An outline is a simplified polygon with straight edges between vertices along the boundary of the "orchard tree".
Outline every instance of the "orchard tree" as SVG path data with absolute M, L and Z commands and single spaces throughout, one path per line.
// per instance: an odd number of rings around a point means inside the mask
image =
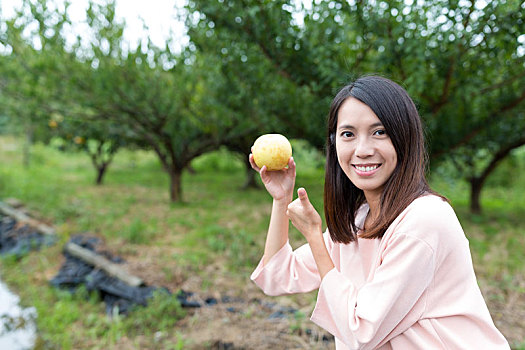
M 273 44 L 265 42 L 275 35 L 283 42 L 283 46 L 278 50 L 296 52 L 292 42 L 296 33 L 283 38 L 280 32 L 289 26 L 291 31 L 300 29 L 294 23 L 292 12 L 282 8 L 279 3 L 233 2 L 221 3 L 196 1 L 189 4 L 188 10 L 196 15 L 186 17 L 192 44 L 197 52 L 201 52 L 210 59 L 214 56 L 220 60 L 220 73 L 223 77 L 220 89 L 222 98 L 221 103 L 242 119 L 249 121 L 244 130 L 238 129 L 239 134 L 232 138 L 225 144 L 230 150 L 240 154 L 246 167 L 246 180 L 243 188 L 256 186 L 255 176 L 248 161 L 251 146 L 257 137 L 266 133 L 281 133 L 290 138 L 304 138 L 306 130 L 311 135 L 316 135 L 317 145 L 321 146 L 323 137 L 317 132 L 324 122 L 324 115 L 320 114 L 306 122 L 308 116 L 314 115 L 315 111 L 321 109 L 309 86 L 296 85 L 291 79 L 286 69 L 272 60 L 273 52 L 267 50 Z M 250 34 L 265 36 L 255 40 Z M 262 25 L 266 19 L 272 20 L 266 26 Z
M 208 151 L 215 149 L 225 140 L 231 137 L 240 126 L 245 124 L 247 120 L 236 120 L 235 116 L 218 102 L 219 97 L 216 88 L 222 76 L 216 72 L 220 66 L 218 62 L 204 61 L 196 54 L 189 52 L 178 54 L 174 53 L 169 42 L 162 48 L 157 47 L 150 42 L 140 44 L 134 49 L 123 45 L 122 28 L 119 27 L 114 14 L 114 1 L 103 5 L 91 4 L 88 13 L 88 22 L 94 38 L 89 51 L 86 55 L 88 77 L 79 79 L 77 83 L 84 96 L 82 100 L 93 113 L 95 119 L 111 123 L 129 131 L 140 144 L 146 145 L 154 151 L 170 179 L 170 200 L 175 201 L 182 201 L 181 179 L 183 170 L 188 167 L 192 159 Z
M 137 148 L 146 147 L 146 143 L 139 139 L 127 125 L 120 122 L 112 115 L 113 111 L 108 107 L 113 99 L 107 95 L 107 81 L 112 80 L 111 69 L 104 68 L 121 65 L 126 55 L 123 34 L 125 26 L 125 21 L 116 19 L 116 5 L 114 1 L 110 1 L 104 4 L 97 4 L 90 1 L 86 13 L 87 23 L 91 31 L 89 35 L 90 40 L 88 46 L 83 43 L 84 38 L 78 37 L 72 48 L 76 58 L 69 66 L 70 75 L 63 77 L 68 87 L 68 95 L 61 99 L 63 114 L 59 114 L 60 121 L 56 120 L 54 131 L 64 140 L 62 147 L 68 150 L 78 150 L 87 153 L 96 172 L 95 184 L 100 185 L 117 151 L 123 147 Z
M 482 210 L 481 201 L 481 192 L 487 180 L 504 158 L 510 155 L 513 150 L 525 145 L 525 107 L 506 115 L 497 115 L 493 116 L 493 120 L 497 120 L 491 128 L 487 128 L 472 138 L 468 144 L 461 146 L 458 152 L 451 153 L 451 158 L 454 164 L 468 182 L 470 186 L 470 208 L 471 212 L 480 214 Z
M 441 75 L 440 95 L 431 99 L 428 92 L 421 95 L 427 101 L 424 113 L 427 123 L 431 125 L 431 153 L 433 160 L 453 159 L 461 171 L 461 177 L 470 183 L 470 211 L 477 213 L 481 212 L 481 191 L 488 177 L 512 150 L 523 145 L 525 132 L 523 113 L 525 109 L 525 41 L 522 35 L 525 31 L 525 3 L 516 1 L 494 1 L 483 4 L 458 5 L 440 12 L 446 16 L 440 20 L 443 33 L 447 39 L 439 50 L 445 50 L 449 56 L 448 62 L 433 59 L 434 65 L 446 73 Z M 464 29 L 454 33 L 453 28 Z M 430 57 L 438 57 L 437 46 L 436 53 Z
M 174 53 L 169 41 L 164 48 L 157 47 L 149 41 L 133 49 L 122 46 L 122 30 L 116 30 L 113 3 L 103 5 L 94 5 L 90 7 L 89 24 L 96 40 L 92 43 L 89 84 L 78 82 L 90 102 L 89 107 L 96 112 L 95 119 L 102 119 L 128 130 L 140 144 L 146 145 L 154 151 L 170 179 L 170 201 L 182 201 L 182 174 L 193 159 L 211 150 L 215 149 L 225 140 L 235 134 L 235 130 L 246 124 L 247 120 L 237 120 L 236 115 L 228 110 L 220 102 L 217 87 L 222 77 L 218 72 L 220 65 L 212 60 L 203 61 L 199 55 L 190 52 Z
M 188 16 L 187 26 L 191 41 L 197 49 L 207 54 L 219 56 L 224 63 L 230 83 L 243 89 L 244 98 L 248 101 L 256 101 L 260 103 L 250 107 L 260 112 L 247 114 L 263 119 L 262 124 L 286 134 L 290 138 L 304 138 L 321 150 L 324 146 L 324 123 L 329 104 L 330 96 L 343 79 L 342 72 L 334 63 L 333 57 L 330 61 L 323 61 L 318 51 L 334 52 L 335 42 L 319 36 L 317 32 L 306 30 L 306 18 L 304 27 L 294 17 L 305 12 L 304 8 L 298 8 L 290 2 L 285 1 L 263 2 L 254 0 L 240 1 L 206 1 L 196 0 L 189 2 L 187 9 L 194 16 Z M 238 106 L 227 100 L 231 108 L 245 114 L 245 103 Z M 251 142 L 257 135 L 253 133 Z M 247 145 L 240 145 L 245 149 Z
M 277 116 L 282 123 L 293 120 L 297 133 L 319 147 L 323 145 L 324 116 L 328 108 L 328 100 L 346 80 L 363 74 L 380 73 L 404 85 L 416 102 L 428 130 L 430 155 L 434 166 L 454 152 L 461 152 L 473 146 L 470 142 L 491 130 L 499 131 L 504 127 L 492 118 L 520 109 L 525 99 L 525 87 L 522 83 L 525 76 L 523 35 L 525 6 L 523 1 L 464 2 L 457 1 L 407 2 L 402 0 L 370 2 L 326 1 L 314 2 L 308 7 L 289 1 L 263 2 L 254 0 L 236 1 L 213 1 L 191 0 L 187 9 L 195 14 L 189 22 L 191 40 L 198 49 L 210 54 L 225 55 L 224 50 L 216 48 L 241 47 L 261 58 L 251 62 L 265 62 L 268 79 L 282 77 L 294 86 L 303 88 L 309 92 L 310 105 L 306 112 L 283 108 Z M 233 51 L 232 55 L 242 58 L 243 53 Z M 269 92 L 260 90 L 259 98 Z M 236 76 L 243 74 L 241 65 Z M 263 80 L 259 79 L 255 84 L 261 84 Z
M 115 21 L 115 4 L 99 5 L 90 4 L 87 13 L 88 23 L 93 26 L 101 19 L 98 13 L 103 13 L 106 26 L 104 33 L 93 32 L 93 49 L 92 53 L 82 47 L 82 38 L 78 37 L 75 43 L 67 49 L 65 36 L 71 24 L 67 16 L 68 1 L 62 10 L 53 2 L 40 0 L 35 2 L 24 1 L 22 8 L 14 18 L 6 22 L 7 32 L 3 34 L 2 41 L 11 51 L 8 57 L 10 65 L 4 70 L 3 91 L 6 98 L 7 112 L 13 119 L 24 127 L 30 141 L 33 137 L 34 130 L 39 131 L 39 140 L 48 141 L 50 137 L 60 137 L 62 141 L 61 150 L 82 150 L 88 154 L 96 171 L 96 183 L 100 185 L 116 151 L 123 145 L 137 144 L 131 138 L 129 129 L 108 120 L 105 116 L 106 110 L 99 107 L 108 100 L 101 100 L 100 83 L 93 74 L 93 68 L 101 59 L 105 55 L 114 59 L 120 54 L 123 29 L 125 24 Z M 107 37 L 114 37 L 120 40 L 111 47 L 108 41 L 103 41 Z M 28 163 L 28 147 L 26 147 L 26 163 Z M 35 30 L 27 32 L 37 24 Z
M 61 77 L 64 72 L 65 63 L 73 57 L 65 50 L 65 45 L 62 33 L 69 24 L 67 13 L 68 2 L 62 10 L 54 2 L 42 0 L 35 1 L 23 0 L 21 8 L 12 19 L 5 19 L 0 36 L 0 42 L 4 47 L 8 56 L 2 67 L 1 91 L 3 98 L 3 109 L 13 124 L 17 125 L 26 134 L 26 141 L 24 149 L 24 165 L 29 166 L 30 147 L 36 135 L 39 139 L 48 139 L 47 126 L 49 115 L 59 107 L 56 101 L 56 96 L 60 96 L 64 89 Z
M 151 47 L 144 48 L 139 46 L 137 50 L 129 54 L 125 63 L 121 66 L 111 66 L 113 79 L 108 94 L 113 98 L 110 106 L 113 117 L 127 125 L 154 150 L 170 179 L 170 199 L 175 202 L 182 200 L 182 190 L 181 181 L 183 172 L 194 158 L 217 148 L 233 137 L 239 136 L 238 130 L 244 130 L 247 119 L 239 119 L 220 103 L 221 96 L 217 94 L 216 86 L 222 77 L 218 73 L 218 64 L 210 65 L 210 60 L 202 60 L 197 56 L 192 56 L 192 62 L 178 62 L 168 69 L 164 69 L 166 52 L 155 50 Z
M 116 123 L 100 119 L 100 115 L 85 109 L 82 114 L 79 112 L 71 112 L 65 117 L 59 113 L 53 113 L 48 124 L 53 138 L 53 145 L 66 152 L 83 152 L 87 154 L 95 171 L 95 185 L 102 185 L 104 177 L 117 151 L 123 147 L 136 147 L 137 143 L 130 130 Z

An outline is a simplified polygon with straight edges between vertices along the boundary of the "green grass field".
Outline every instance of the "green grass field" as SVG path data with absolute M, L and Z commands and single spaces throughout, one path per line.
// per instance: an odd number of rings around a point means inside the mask
M 34 145 L 29 169 L 22 166 L 20 139 L 2 135 L 0 139 L 0 200 L 11 197 L 21 200 L 32 213 L 58 230 L 59 242 L 53 246 L 31 253 L 19 260 L 5 256 L 0 259 L 0 278 L 21 297 L 24 304 L 35 306 L 38 313 L 37 325 L 40 337 L 37 349 L 133 349 L 181 349 L 196 342 L 186 331 L 188 325 L 198 322 L 195 315 L 181 309 L 177 303 L 160 295 L 155 298 L 148 308 L 136 310 L 130 317 L 107 318 L 103 305 L 96 296 L 81 290 L 74 295 L 52 288 L 48 282 L 58 271 L 63 262 L 62 247 L 72 234 L 88 232 L 103 239 L 108 250 L 123 257 L 142 273 L 147 281 L 168 287 L 174 293 L 184 281 L 206 293 L 228 288 L 242 295 L 251 283 L 248 277 L 261 256 L 270 212 L 271 197 L 263 190 L 240 191 L 245 175 L 240 159 L 223 150 L 203 156 L 193 163 L 195 174 L 185 173 L 183 177 L 183 204 L 170 204 L 168 196 L 168 180 L 153 153 L 144 151 L 122 151 L 118 153 L 101 187 L 94 185 L 95 173 L 86 154 L 63 153 L 44 145 Z M 513 178 L 511 185 L 494 183 L 483 191 L 483 215 L 471 215 L 468 211 L 468 188 L 464 183 L 436 176 L 431 182 L 434 188 L 449 198 L 457 212 L 469 240 L 478 280 L 495 322 L 515 349 L 525 349 L 525 234 L 525 179 Z M 294 156 L 298 164 L 296 185 L 305 187 L 315 207 L 321 212 L 323 183 L 322 158 L 300 146 Z M 305 242 L 301 235 L 292 228 L 291 241 L 295 248 Z M 303 299 L 289 299 L 299 304 L 313 306 L 313 295 L 308 295 Z M 522 161 L 517 173 L 525 171 Z M 250 322 L 250 314 L 245 314 L 246 322 Z

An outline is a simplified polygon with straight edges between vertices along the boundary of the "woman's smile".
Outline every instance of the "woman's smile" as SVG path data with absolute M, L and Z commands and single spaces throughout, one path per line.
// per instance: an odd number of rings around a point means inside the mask
M 354 167 L 356 173 L 360 176 L 372 176 L 378 170 L 381 165 L 380 163 L 378 164 L 355 164 L 351 165 Z

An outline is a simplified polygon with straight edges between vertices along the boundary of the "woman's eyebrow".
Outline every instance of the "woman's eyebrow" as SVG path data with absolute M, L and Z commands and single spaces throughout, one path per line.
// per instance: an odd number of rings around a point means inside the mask
M 338 127 L 338 130 L 347 129 L 353 129 L 355 128 L 351 125 L 347 124 L 346 125 L 342 125 Z
M 381 127 L 383 127 L 383 124 L 380 122 L 376 122 L 378 123 L 375 123 L 371 125 L 370 124 L 370 128 Z
M 347 129 L 355 129 L 355 127 L 349 124 L 345 124 L 338 127 L 338 130 Z M 370 125 L 369 126 L 370 129 L 378 127 L 383 127 L 383 124 L 381 122 L 377 122 Z

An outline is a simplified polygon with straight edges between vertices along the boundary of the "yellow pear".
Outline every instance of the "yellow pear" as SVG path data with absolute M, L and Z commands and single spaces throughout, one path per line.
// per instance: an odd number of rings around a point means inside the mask
M 252 148 L 252 152 L 256 165 L 261 168 L 266 165 L 267 169 L 271 171 L 280 170 L 286 167 L 289 159 L 292 155 L 292 148 L 290 143 L 286 137 L 280 134 L 266 134 L 257 138 L 254 143 Z

